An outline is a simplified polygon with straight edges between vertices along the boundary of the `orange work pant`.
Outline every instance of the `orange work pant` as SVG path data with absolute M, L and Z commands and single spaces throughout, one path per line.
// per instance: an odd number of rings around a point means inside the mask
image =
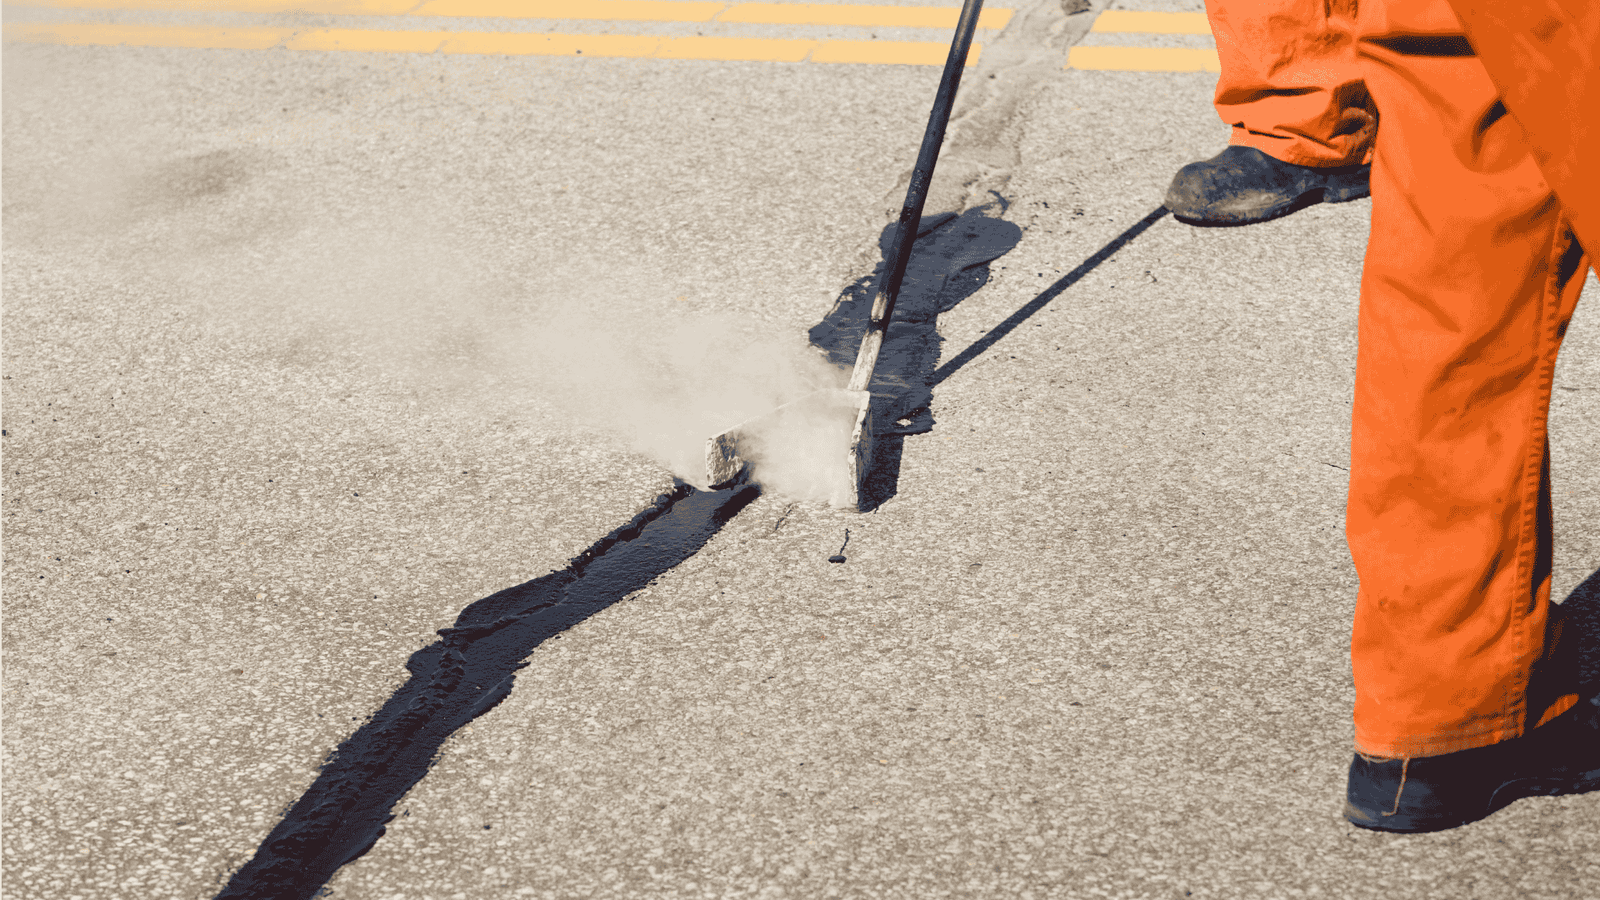
M 1360 580 L 1352 641 L 1357 750 L 1378 757 L 1434 756 L 1511 739 L 1571 707 L 1576 700 L 1574 647 L 1560 639 L 1559 607 L 1550 604 L 1551 536 L 1547 419 L 1554 362 L 1589 266 L 1560 204 L 1544 179 L 1522 126 L 1508 114 L 1446 0 L 1363 0 L 1263 0 L 1207 3 L 1222 63 L 1215 105 L 1234 130 L 1232 141 L 1300 165 L 1336 165 L 1372 161 L 1372 224 L 1361 289 L 1347 535 Z
M 1540 169 L 1521 125 L 1508 113 L 1445 0 L 1362 2 L 1355 45 L 1360 75 L 1381 117 L 1372 160 L 1372 224 L 1361 289 L 1347 536 L 1360 581 L 1352 640 L 1357 750 L 1385 757 L 1431 756 L 1490 744 L 1518 736 L 1570 707 L 1577 700 L 1574 648 L 1560 639 L 1559 608 L 1550 604 L 1551 530 L 1547 419 L 1555 360 L 1589 264 Z
M 1355 49 L 1356 0 L 1208 0 L 1206 8 L 1222 66 L 1213 102 L 1221 119 L 1232 126 L 1231 144 L 1249 146 L 1290 164 L 1327 167 L 1368 163 L 1378 118 L 1362 77 Z
M 1600 175 L 1594 164 L 1596 146 L 1600 146 L 1600 81 L 1600 5 L 1591 0 L 1450 0 L 1473 46 L 1513 117 L 1524 127 L 1542 173 L 1562 205 L 1579 239 L 1591 252 L 1600 247 Z

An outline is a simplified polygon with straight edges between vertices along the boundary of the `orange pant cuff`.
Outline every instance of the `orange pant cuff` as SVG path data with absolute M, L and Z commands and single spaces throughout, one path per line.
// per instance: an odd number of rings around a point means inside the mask
M 1393 759 L 1407 759 L 1437 756 L 1485 746 L 1520 737 L 1523 730 L 1510 724 L 1502 724 L 1495 727 L 1468 735 L 1440 735 L 1382 739 L 1376 740 L 1362 734 L 1358 727 L 1355 744 L 1356 752 L 1369 756 Z M 1536 720 L 1534 727 L 1540 727 L 1574 707 L 1579 699 L 1576 692 L 1558 697 Z
M 1326 168 L 1371 164 L 1371 147 L 1366 147 L 1348 155 L 1339 155 L 1326 146 L 1307 139 L 1289 138 L 1250 131 L 1235 125 L 1230 138 L 1230 145 L 1252 147 L 1283 162 L 1300 166 Z

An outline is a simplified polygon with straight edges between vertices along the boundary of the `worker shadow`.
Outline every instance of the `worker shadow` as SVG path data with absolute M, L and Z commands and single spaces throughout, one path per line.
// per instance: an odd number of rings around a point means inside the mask
M 930 431 L 933 426 L 931 381 L 939 362 L 942 340 L 937 330 L 937 318 L 977 292 L 989 279 L 989 264 L 1016 247 L 1023 233 L 1018 225 L 1000 218 L 1007 206 L 1004 200 L 957 215 L 951 212 L 923 219 L 870 385 L 874 452 L 860 494 L 859 509 L 870 512 L 897 493 L 904 438 Z M 897 223 L 889 223 L 879 236 L 880 258 L 874 272 L 843 289 L 833 308 L 809 333 L 810 341 L 836 364 L 848 367 L 854 364 L 877 290 L 885 275 Z
M 1565 639 L 1572 640 L 1577 658 L 1577 690 L 1580 708 L 1568 716 L 1586 717 L 1594 713 L 1586 705 L 1600 700 L 1600 570 L 1596 570 L 1575 588 L 1560 604 Z M 1567 747 L 1577 755 L 1569 756 L 1559 750 L 1548 762 L 1581 770 L 1593 769 L 1593 747 L 1586 737 L 1581 745 Z M 1588 784 L 1569 784 L 1558 788 L 1533 792 L 1563 795 L 1594 793 L 1596 788 Z M 1497 800 L 1496 809 L 1528 794 L 1520 791 L 1509 792 L 1503 801 Z
M 1600 570 L 1596 570 L 1576 587 L 1560 605 L 1574 641 L 1578 658 L 1579 693 L 1586 698 L 1600 694 Z

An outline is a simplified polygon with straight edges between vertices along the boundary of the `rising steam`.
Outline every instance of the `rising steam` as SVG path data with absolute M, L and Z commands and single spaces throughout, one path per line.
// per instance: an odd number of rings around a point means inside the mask
M 565 297 L 550 298 L 501 347 L 502 358 L 517 370 L 522 381 L 579 421 L 614 432 L 688 482 L 706 488 L 705 444 L 708 438 L 814 392 L 843 386 L 849 375 L 802 341 L 757 337 L 731 317 L 681 312 L 673 302 L 604 304 Z M 808 424 L 786 416 L 780 429 L 765 429 L 753 478 L 769 490 L 794 499 L 824 501 L 836 496 L 849 447 L 849 421 L 842 434 L 830 418 Z M 629 312 L 615 316 L 618 306 Z
M 359 362 L 363 375 L 408 384 L 460 410 L 493 406 L 498 414 L 537 416 L 555 410 L 571 424 L 603 429 L 690 483 L 705 487 L 704 443 L 712 435 L 819 389 L 841 387 L 847 376 L 804 341 L 733 316 L 697 311 L 691 276 L 664 287 L 659 273 L 632 269 L 623 249 L 576 261 L 526 235 L 539 228 L 591 229 L 582 244 L 605 246 L 605 226 L 594 222 L 540 222 L 537 208 L 493 221 L 447 184 L 428 186 L 422 174 L 400 164 L 352 175 L 371 148 L 331 134 L 322 137 L 340 152 L 330 156 L 277 150 L 268 139 L 226 134 L 188 135 L 145 122 L 136 110 L 109 125 L 55 114 L 75 97 L 40 56 L 6 60 L 6 248 L 20 261 L 51 258 L 85 276 L 188 306 L 212 341 L 234 341 L 277 356 L 282 366 L 316 369 L 335 359 Z M 767 448 L 757 477 L 767 489 L 799 499 L 826 500 L 833 494 L 849 441 L 825 427 L 787 428 Z M 96 89 L 110 91 L 118 79 L 113 69 Z

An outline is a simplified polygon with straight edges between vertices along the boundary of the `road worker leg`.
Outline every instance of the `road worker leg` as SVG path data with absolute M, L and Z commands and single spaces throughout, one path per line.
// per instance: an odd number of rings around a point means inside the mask
M 1232 127 L 1231 145 L 1253 147 L 1285 163 L 1315 167 L 1349 166 L 1367 162 L 1378 119 L 1361 76 L 1355 53 L 1355 0 L 1208 0 L 1206 7 L 1222 68 L 1213 102 L 1221 119 Z
M 1368 157 L 1377 122 L 1372 102 L 1360 78 L 1354 47 L 1354 0 L 1208 0 L 1207 9 L 1221 64 L 1214 105 L 1221 118 L 1232 126 L 1230 146 L 1214 158 L 1185 165 L 1176 175 L 1163 202 L 1180 221 L 1201 225 L 1246 225 L 1275 218 L 1319 202 L 1342 202 L 1367 196 Z
M 1575 673 L 1549 604 L 1551 546 L 1546 428 L 1553 365 L 1588 267 L 1516 121 L 1507 115 L 1444 0 L 1363 3 L 1360 48 L 1362 75 L 1382 117 L 1372 169 L 1373 220 L 1362 282 L 1347 531 L 1360 582 L 1352 642 L 1357 750 L 1377 758 L 1431 757 L 1506 741 L 1561 713 L 1575 702 Z

